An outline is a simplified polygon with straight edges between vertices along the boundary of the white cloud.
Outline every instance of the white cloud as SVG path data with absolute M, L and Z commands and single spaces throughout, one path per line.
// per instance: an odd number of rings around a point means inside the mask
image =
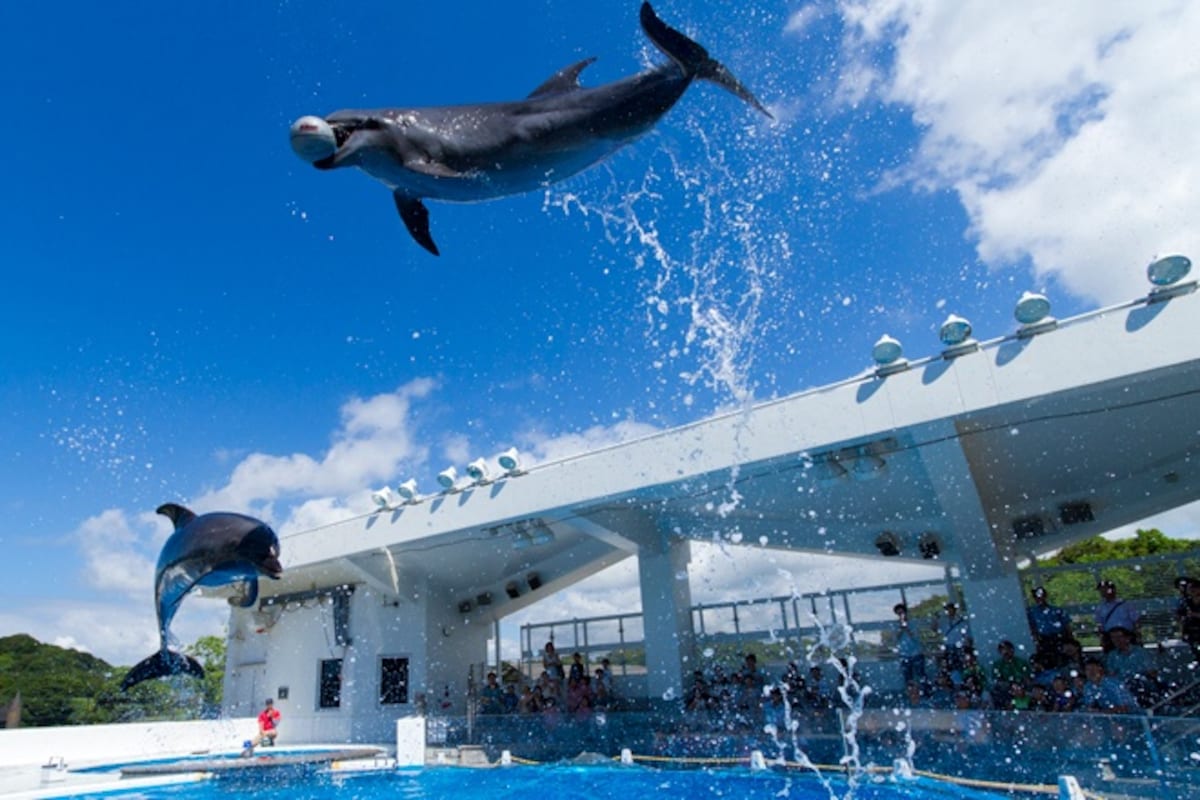
M 1200 252 L 1200 196 L 1193 189 L 1200 177 L 1200 97 L 1193 89 L 1200 81 L 1200 60 L 1193 45 L 1200 33 L 1200 6 L 1187 2 L 1149 4 L 1072 2 L 942 3 L 931 0 L 847 0 L 842 4 L 850 62 L 842 77 L 846 96 L 854 100 L 873 90 L 887 101 L 909 107 L 922 133 L 917 153 L 899 179 L 927 188 L 949 188 L 958 193 L 970 217 L 980 258 L 992 266 L 1009 266 L 1029 259 L 1039 280 L 1053 276 L 1072 292 L 1102 302 L 1126 299 L 1147 290 L 1139 268 L 1156 255 Z M 895 60 L 881 71 L 878 55 L 893 48 Z
M 393 478 L 404 464 L 423 463 L 427 457 L 427 449 L 415 441 L 412 404 L 427 397 L 436 387 L 431 379 L 417 379 L 399 387 L 396 391 L 347 401 L 340 410 L 341 425 L 334 431 L 330 448 L 319 459 L 303 452 L 284 456 L 259 453 L 246 455 L 234 468 L 227 484 L 198 498 L 195 503 L 197 509 L 237 509 L 263 513 L 269 503 L 282 499 L 304 502 L 313 498 L 348 495 L 360 491 L 363 487 Z
M 528 431 L 518 436 L 517 440 L 524 443 L 523 450 L 537 462 L 554 461 L 650 435 L 658 431 L 658 427 L 630 420 L 623 420 L 611 426 L 596 425 L 578 433 L 551 435 L 535 430 Z

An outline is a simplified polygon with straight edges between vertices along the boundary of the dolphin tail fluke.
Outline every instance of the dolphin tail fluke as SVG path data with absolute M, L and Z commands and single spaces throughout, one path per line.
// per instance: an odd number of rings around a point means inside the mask
M 127 674 L 123 680 L 120 687 L 123 692 L 143 681 L 184 673 L 200 678 L 204 676 L 204 669 L 193 657 L 167 650 L 162 650 L 135 665 Z
M 667 25 L 656 15 L 649 2 L 643 2 L 640 12 L 641 26 L 655 46 L 671 59 L 688 75 L 715 83 L 731 92 L 770 118 L 774 117 L 747 88 L 720 62 L 710 57 L 704 47 L 677 30 Z
M 436 256 L 441 255 L 431 235 L 429 228 L 429 213 L 427 208 L 420 199 L 410 197 L 398 191 L 394 193 L 394 200 L 398 211 L 410 234 L 416 242 L 429 252 Z

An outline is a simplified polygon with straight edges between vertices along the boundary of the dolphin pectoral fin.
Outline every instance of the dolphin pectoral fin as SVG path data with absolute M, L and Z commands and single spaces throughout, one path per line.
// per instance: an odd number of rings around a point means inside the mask
M 243 582 L 244 592 L 240 597 L 233 597 L 229 599 L 229 603 L 238 607 L 245 608 L 251 607 L 256 603 L 259 593 L 259 587 L 257 576 L 252 576 Z
M 591 57 L 560 70 L 536 88 L 528 97 L 532 98 L 540 96 L 567 92 L 581 88 L 578 78 L 583 70 L 596 61 L 596 57 Z
M 145 659 L 130 669 L 122 681 L 120 688 L 122 692 L 144 681 L 184 673 L 200 678 L 205 674 L 202 666 L 192 657 L 164 649 Z
M 775 118 L 742 83 L 720 62 L 710 57 L 705 48 L 684 34 L 663 22 L 654 11 L 649 2 L 643 2 L 640 11 L 640 22 L 647 36 L 658 49 L 676 63 L 685 75 L 692 76 L 718 84 L 740 98 L 771 119 Z
M 156 510 L 156 513 L 166 516 L 172 520 L 175 529 L 177 530 L 185 526 L 196 517 L 195 513 L 183 506 L 173 503 L 167 503 L 159 506 Z
M 420 199 L 410 197 L 399 192 L 395 192 L 393 196 L 398 211 L 410 234 L 416 242 L 429 252 L 436 256 L 440 255 L 439 251 L 431 236 L 429 229 L 429 213 L 427 208 Z

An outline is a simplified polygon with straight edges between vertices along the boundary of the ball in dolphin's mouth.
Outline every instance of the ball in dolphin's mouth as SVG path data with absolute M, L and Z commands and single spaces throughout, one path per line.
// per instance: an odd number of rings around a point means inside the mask
M 333 155 L 337 148 L 336 136 L 332 127 L 323 119 L 317 116 L 303 116 L 295 121 L 290 127 L 290 144 L 295 153 L 306 162 L 313 163 Z

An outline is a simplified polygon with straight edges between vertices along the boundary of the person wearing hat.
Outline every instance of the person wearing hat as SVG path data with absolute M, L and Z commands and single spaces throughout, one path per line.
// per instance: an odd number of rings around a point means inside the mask
M 1101 602 L 1097 605 L 1094 616 L 1097 626 L 1097 632 L 1100 637 L 1102 649 L 1106 653 L 1110 652 L 1113 648 L 1110 632 L 1113 628 L 1121 627 L 1131 632 L 1135 643 L 1139 641 L 1140 616 L 1136 608 L 1128 601 L 1118 598 L 1116 585 L 1112 580 L 1104 579 L 1097 583 L 1096 587 L 1101 597 Z
M 274 746 L 278 733 L 278 724 L 282 714 L 273 706 L 273 699 L 268 697 L 265 701 L 265 708 L 258 716 L 258 724 L 259 728 L 258 737 L 259 744 L 265 746 Z
M 1058 668 L 1062 662 L 1062 643 L 1072 637 L 1070 616 L 1063 609 L 1049 604 L 1047 591 L 1042 585 L 1033 590 L 1034 605 L 1027 611 L 1028 623 L 1035 642 L 1035 657 L 1040 663 L 1049 668 Z

